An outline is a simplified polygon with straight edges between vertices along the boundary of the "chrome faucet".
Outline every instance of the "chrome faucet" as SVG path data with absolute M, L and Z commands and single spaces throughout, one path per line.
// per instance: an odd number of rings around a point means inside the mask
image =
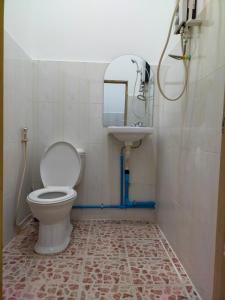
M 144 127 L 144 123 L 140 121 L 133 123 L 132 127 L 133 126 L 138 127 Z

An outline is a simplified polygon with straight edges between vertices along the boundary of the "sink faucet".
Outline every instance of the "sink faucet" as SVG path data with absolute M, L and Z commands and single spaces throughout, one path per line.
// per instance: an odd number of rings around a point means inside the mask
M 138 127 L 144 127 L 144 123 L 140 121 L 133 123 L 133 126 Z

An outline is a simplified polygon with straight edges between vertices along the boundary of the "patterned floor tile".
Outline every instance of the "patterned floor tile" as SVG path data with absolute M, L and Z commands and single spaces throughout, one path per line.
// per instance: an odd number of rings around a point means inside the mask
M 185 289 L 188 295 L 190 300 L 201 300 L 200 296 L 199 295 L 195 289 L 191 284 L 190 282 L 189 285 L 185 286 Z
M 77 222 L 72 222 L 73 228 L 72 237 L 71 235 L 72 239 L 75 238 L 84 238 L 86 237 L 87 239 L 91 225 L 91 223 L 89 222 L 75 221 Z
M 3 299 L 6 300 L 41 300 L 39 299 L 46 300 L 76 300 L 80 299 L 79 294 L 79 290 L 80 286 L 77 284 L 56 284 L 42 283 L 41 285 L 17 284 L 16 285 L 8 284 L 4 287 L 3 294 Z
M 19 255 L 31 256 L 35 255 L 34 248 L 34 246 L 37 240 L 37 235 L 32 235 L 32 234 L 27 236 L 22 235 L 18 235 L 16 239 L 15 237 L 4 249 L 4 255 L 14 255 L 12 256 Z
M 147 221 L 137 220 L 121 220 L 119 221 L 122 226 L 126 225 L 135 226 L 153 226 L 158 225 Z
M 177 258 L 177 257 L 172 248 L 169 244 L 167 240 L 163 237 L 162 236 L 161 241 L 168 254 L 171 258 Z
M 124 238 L 137 238 L 135 237 L 147 239 L 150 238 L 160 238 L 161 236 L 160 231 L 156 225 L 143 223 L 144 222 L 125 222 L 122 227 L 123 234 Z
M 3 281 L 6 282 L 16 282 L 14 281 L 20 282 L 24 282 L 29 270 L 30 263 L 25 256 L 17 255 L 13 256 L 11 255 L 7 255 L 3 257 Z
M 187 299 L 196 300 L 200 299 L 182 265 L 171 247 L 157 225 L 146 222 L 126 221 L 92 220 L 94 221 L 73 221 L 73 230 L 70 244 L 64 252 L 53 255 L 38 255 L 33 251 L 38 235 L 38 222 L 32 222 L 5 247 L 3 254 L 4 259 L 3 282 L 3 300 L 33 300 L 38 299 L 53 300 L 96 300 L 117 300 L 121 299 L 150 300 L 178 300 Z
M 44 283 L 48 282 L 48 284 L 76 284 L 80 282 L 82 274 L 84 260 L 81 256 L 80 258 L 66 259 L 61 260 L 57 259 L 36 259 L 32 261 L 31 267 L 32 271 L 29 277 L 29 284 L 39 286 Z
M 120 225 L 118 226 L 117 224 L 116 226 L 114 225 L 110 226 L 108 225 L 106 226 L 101 226 L 103 227 L 97 226 L 92 226 L 90 232 L 90 237 L 94 237 L 109 238 L 114 238 L 122 239 L 123 237 L 123 233 Z
M 88 245 L 87 254 L 89 256 L 97 256 L 112 257 L 125 256 L 125 244 L 123 240 L 124 239 L 115 239 L 99 237 L 90 237 Z
M 63 252 L 53 255 L 57 258 L 65 258 L 76 257 L 85 256 L 87 251 L 88 241 L 89 240 L 85 237 L 75 238 L 71 239 L 70 243 L 66 249 Z
M 135 237 L 138 237 L 140 239 L 158 239 L 160 238 L 160 234 L 158 232 L 154 231 L 150 232 L 147 228 L 140 230 L 133 229 L 133 228 L 126 227 L 124 228 L 123 229 L 123 237 L 132 239 L 131 238 L 135 239 Z
M 167 256 L 166 252 L 163 247 L 159 239 L 151 239 L 147 240 L 137 239 L 126 239 L 125 242 L 128 257 L 162 257 L 166 258 Z
M 83 300 L 120 300 L 124 299 L 129 300 L 136 300 L 133 287 L 131 286 L 111 285 L 93 285 L 95 286 L 89 285 L 84 285 L 81 291 L 81 295 L 80 299 Z
M 135 290 L 136 294 L 136 300 L 188 300 L 188 297 L 182 286 L 171 286 L 153 287 L 139 286 L 138 288 L 137 286 Z
M 105 219 L 107 220 L 101 219 L 103 220 L 92 220 L 92 226 L 97 226 L 101 227 L 105 225 L 106 226 L 121 226 L 121 220 L 109 220 Z
M 65 284 L 51 284 L 45 283 L 39 288 L 38 288 L 34 286 L 28 286 L 30 287 L 25 290 L 24 296 L 30 296 L 29 300 L 30 299 L 34 299 L 53 300 L 78 300 L 79 298 L 79 285 L 75 283 Z
M 149 285 L 147 286 L 156 285 L 181 285 L 182 283 L 179 278 L 179 277 L 174 268 L 173 265 L 168 258 L 163 259 L 149 258 L 131 258 L 129 260 L 133 282 L 133 284 L 138 285 Z
M 3 287 L 2 296 L 3 300 L 19 300 L 26 299 L 24 296 L 23 293 L 27 285 L 25 281 L 23 283 L 19 283 L 15 281 L 16 282 L 3 282 Z M 32 298 L 27 298 L 27 299 L 31 299 Z
M 119 285 L 132 283 L 129 268 L 128 259 L 124 258 L 111 259 L 102 257 L 88 257 L 85 262 L 83 280 L 82 279 L 83 284 L 119 284 Z

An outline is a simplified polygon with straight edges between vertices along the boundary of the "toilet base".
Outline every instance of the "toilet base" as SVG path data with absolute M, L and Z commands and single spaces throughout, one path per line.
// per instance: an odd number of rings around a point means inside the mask
M 73 228 L 71 222 L 70 224 L 70 219 L 69 217 L 64 220 L 56 224 L 45 224 L 39 223 L 39 233 L 38 240 L 34 248 L 34 251 L 39 254 L 55 254 L 64 251 L 67 247 L 70 241 L 71 237 L 72 230 Z

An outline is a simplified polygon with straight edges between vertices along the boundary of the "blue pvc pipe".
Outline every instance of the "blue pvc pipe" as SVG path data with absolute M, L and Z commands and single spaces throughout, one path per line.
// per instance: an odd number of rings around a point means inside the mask
M 129 198 L 129 170 L 125 170 L 125 188 L 124 203 L 125 205 L 129 205 L 129 201 L 130 203 Z
M 124 164 L 124 157 L 121 149 L 120 160 L 120 205 L 124 205 L 123 201 L 124 195 L 123 196 L 124 192 L 124 176 L 123 172 Z
M 88 204 L 86 205 L 76 205 L 72 207 L 75 208 L 81 208 L 79 209 L 86 208 L 103 208 L 101 209 L 106 208 L 126 208 L 125 206 L 121 205 L 117 204 L 119 205 L 112 205 L 108 204 L 110 205 L 102 204 L 92 204 L 94 205 L 90 204 L 90 205 Z
M 78 209 L 105 209 L 110 208 L 108 209 L 115 208 L 119 209 L 132 208 L 155 208 L 156 204 L 155 201 L 151 201 L 141 202 L 133 201 L 128 204 L 124 205 L 107 205 L 103 204 L 83 205 L 76 205 L 71 208 Z
M 120 160 L 120 204 L 116 205 L 110 204 L 109 205 L 105 204 L 94 204 L 74 205 L 73 208 L 82 209 L 88 208 L 92 209 L 101 208 L 101 209 L 108 208 L 118 208 L 122 209 L 129 208 L 155 208 L 156 206 L 156 202 L 154 201 L 130 201 L 129 198 L 129 178 L 130 174 L 129 170 L 124 170 L 124 161 L 123 148 L 121 149 Z

